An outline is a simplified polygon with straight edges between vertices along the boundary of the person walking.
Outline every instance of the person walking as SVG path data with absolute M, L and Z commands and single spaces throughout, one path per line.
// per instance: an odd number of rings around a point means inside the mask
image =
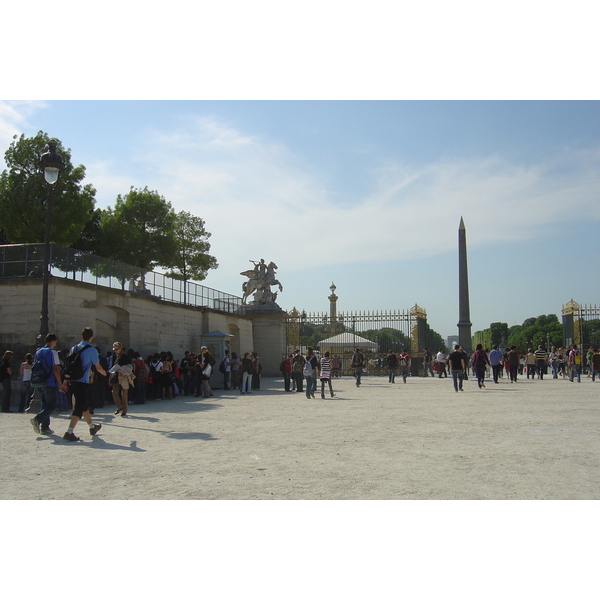
M 517 382 L 517 376 L 520 364 L 520 358 L 519 354 L 515 345 L 512 345 L 510 351 L 508 354 L 508 360 L 510 380 L 512 384 Z
M 542 345 L 538 345 L 538 349 L 534 353 L 536 369 L 538 379 L 543 380 L 544 373 L 547 367 L 547 355 Z
M 441 378 L 442 376 L 447 377 L 446 364 L 447 359 L 442 346 L 438 352 L 436 357 L 438 366 L 438 378 Z
M 324 399 L 325 397 L 325 387 L 326 383 L 328 384 L 331 397 L 333 398 L 335 396 L 332 388 L 331 373 L 331 365 L 330 354 L 327 350 L 324 355 L 320 360 L 320 370 L 321 392 L 321 398 Z
M 388 377 L 389 383 L 395 383 L 395 378 L 398 367 L 398 356 L 394 353 L 393 349 L 390 349 L 387 357 L 386 358 L 386 363 L 388 370 Z
M 411 359 L 405 348 L 403 348 L 402 353 L 399 355 L 398 360 L 401 371 L 402 378 L 404 383 L 408 382 L 407 381 L 407 377 L 409 376 Z
M 570 381 L 573 382 L 576 375 L 577 381 L 579 384 L 581 381 L 581 354 L 576 344 L 573 344 L 568 358 L 570 370 Z
M 449 354 L 448 360 L 454 386 L 455 392 L 463 391 L 463 375 L 466 369 L 466 364 L 463 353 L 460 350 L 460 346 L 456 344 L 453 352 Z
M 356 381 L 356 385 L 358 388 L 361 384 L 361 377 L 362 373 L 365 363 L 365 359 L 359 348 L 357 347 L 352 357 L 351 362 L 351 368 L 353 369 L 354 375 Z
M 525 358 L 526 374 L 526 378 L 529 379 L 531 375 L 532 381 L 535 377 L 535 369 L 536 363 L 535 354 L 532 349 L 533 348 L 528 348 L 528 350 Z
M 65 391 L 67 386 L 62 383 L 60 369 L 60 364 L 58 353 L 55 349 L 57 342 L 57 336 L 53 333 L 48 333 L 45 339 L 45 345 L 37 350 L 34 359 L 34 363 L 39 362 L 44 365 L 47 376 L 46 380 L 43 386 L 39 387 L 41 398 L 41 411 L 29 421 L 35 432 L 47 435 L 54 433 L 50 428 L 50 416 L 57 406 L 58 399 L 57 394 L 57 390 L 62 387 Z
M 429 373 L 434 378 L 433 363 L 433 354 L 426 348 L 424 348 L 423 355 L 423 377 L 427 377 Z
M 303 392 L 303 372 L 305 360 L 301 354 L 299 349 L 295 349 L 293 354 L 292 367 L 292 373 L 295 384 L 296 392 Z
M 482 343 L 476 345 L 476 350 L 471 360 L 474 368 L 479 388 L 485 388 L 485 384 L 484 384 L 486 365 L 490 365 L 488 357 L 483 348 Z
M 310 399 L 315 397 L 316 381 L 318 374 L 318 359 L 314 354 L 314 350 L 311 346 L 307 346 L 307 352 L 304 365 L 304 375 L 306 383 L 306 397 Z
M 503 357 L 502 353 L 498 350 L 498 345 L 494 345 L 489 355 L 489 359 L 492 370 L 492 374 L 494 383 L 499 384 L 499 377 L 501 372 L 502 366 Z
M 551 367 L 552 377 L 554 379 L 558 379 L 558 371 L 559 367 L 558 358 L 558 352 L 556 347 L 552 347 L 548 357 L 548 361 Z
M 83 372 L 82 377 L 74 381 L 69 381 L 68 385 L 73 394 L 74 404 L 73 410 L 69 426 L 63 437 L 64 440 L 71 442 L 81 441 L 74 433 L 74 429 L 81 418 L 83 417 L 89 428 L 90 435 L 94 436 L 101 429 L 102 425 L 93 423 L 90 413 L 88 393 L 91 369 L 93 365 L 96 372 L 103 376 L 108 375 L 99 362 L 99 356 L 97 350 L 91 345 L 94 335 L 92 328 L 87 327 L 82 330 L 82 341 L 71 349 L 70 355 L 81 350 L 79 355 Z
M 128 354 L 124 352 L 123 344 L 117 341 L 113 343 L 113 349 L 114 355 L 109 382 L 112 388 L 112 397 L 116 407 L 114 414 L 126 417 L 128 412 L 128 395 L 130 387 L 132 387 L 133 379 L 131 376 L 133 372 L 132 360 Z

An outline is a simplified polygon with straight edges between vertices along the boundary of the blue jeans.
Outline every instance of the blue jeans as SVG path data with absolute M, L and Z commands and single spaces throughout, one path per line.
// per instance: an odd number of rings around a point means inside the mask
M 19 412 L 24 412 L 26 408 L 28 408 L 32 394 L 31 381 L 27 380 L 28 381 L 22 381 L 21 395 L 20 399 L 19 408 Z
M 592 369 L 592 381 L 595 381 L 597 375 L 600 375 L 600 370 Z M 600 381 L 600 376 L 599 379 Z
M 455 390 L 458 391 L 459 389 L 463 390 L 463 370 L 461 369 L 452 369 L 451 371 Z
M 402 366 L 401 370 L 402 372 L 402 377 L 405 384 L 409 373 L 409 367 L 407 366 Z
M 316 390 L 316 378 L 314 374 L 312 375 L 305 375 L 306 385 L 306 398 L 310 398 L 311 394 L 314 394 Z
M 69 411 L 70 409 L 68 398 L 66 394 L 57 390 L 57 406 L 58 410 L 62 412 L 65 411 Z
M 356 384 L 357 386 L 361 384 L 361 381 L 362 367 L 356 367 L 358 368 L 353 368 L 354 372 L 354 375 L 356 379 Z
M 570 381 L 573 381 L 575 376 L 577 377 L 577 381 L 580 382 L 581 374 L 581 365 L 572 364 L 571 367 Z
M 544 372 L 546 368 L 546 364 L 544 360 L 537 360 L 536 363 L 536 369 L 538 376 L 539 379 L 543 379 Z
M 40 388 L 41 402 L 41 411 L 35 416 L 42 429 L 48 429 L 50 424 L 50 416 L 57 406 L 57 391 L 56 387 L 45 386 Z

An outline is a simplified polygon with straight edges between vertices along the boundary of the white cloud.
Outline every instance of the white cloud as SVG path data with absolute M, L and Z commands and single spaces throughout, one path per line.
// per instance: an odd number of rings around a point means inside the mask
M 44 106 L 44 102 L 34 101 L 0 101 L 0 148 L 4 149 L 8 149 L 15 135 L 19 135 L 25 131 L 29 126 L 28 118 L 35 112 Z M 4 162 L 4 150 L 2 156 L 1 170 L 7 167 Z
M 357 201 L 345 204 L 336 200 L 337 194 L 312 165 L 307 164 L 282 144 L 244 133 L 211 118 L 194 120 L 186 129 L 168 135 L 158 134 L 144 146 L 160 149 L 160 154 L 146 155 L 144 160 L 154 161 L 161 174 L 156 187 L 179 210 L 187 210 L 202 217 L 212 235 L 212 250 L 225 270 L 237 271 L 247 259 L 260 257 L 284 263 L 288 272 L 307 269 L 306 251 L 296 252 L 292 248 L 310 249 L 321 265 L 369 261 L 404 260 L 433 255 L 456 247 L 456 234 L 461 215 L 466 220 L 471 248 L 487 242 L 507 242 L 535 234 L 544 226 L 568 219 L 600 217 L 598 197 L 600 152 L 564 150 L 549 162 L 527 165 L 513 163 L 507 157 L 495 156 L 439 162 L 414 169 L 402 164 L 388 163 L 371 172 L 371 192 Z

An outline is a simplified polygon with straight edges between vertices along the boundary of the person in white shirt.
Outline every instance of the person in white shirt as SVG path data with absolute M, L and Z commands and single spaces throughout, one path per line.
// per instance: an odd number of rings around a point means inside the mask
M 447 358 L 443 351 L 443 346 L 437 354 L 436 358 L 438 365 L 438 378 L 441 378 L 442 376 L 447 377 L 446 364 Z

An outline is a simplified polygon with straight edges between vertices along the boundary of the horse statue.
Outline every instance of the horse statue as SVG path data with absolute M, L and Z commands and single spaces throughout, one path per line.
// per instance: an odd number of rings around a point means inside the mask
M 254 302 L 262 304 L 275 301 L 277 297 L 277 292 L 271 292 L 271 286 L 277 285 L 280 291 L 283 291 L 283 285 L 275 278 L 275 271 L 278 267 L 274 262 L 270 262 L 267 266 L 263 258 L 258 262 L 249 260 L 255 265 L 253 269 L 239 273 L 250 279 L 242 284 L 243 295 L 242 300 L 242 304 L 246 304 L 247 298 L 254 293 Z

